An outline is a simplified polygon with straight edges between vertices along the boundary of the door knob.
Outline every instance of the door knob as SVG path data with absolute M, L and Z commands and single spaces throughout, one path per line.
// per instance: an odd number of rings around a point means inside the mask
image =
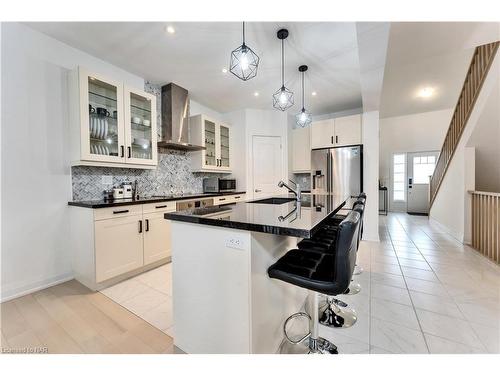
M 263 190 L 257 189 L 253 190 L 256 192 L 260 192 Z

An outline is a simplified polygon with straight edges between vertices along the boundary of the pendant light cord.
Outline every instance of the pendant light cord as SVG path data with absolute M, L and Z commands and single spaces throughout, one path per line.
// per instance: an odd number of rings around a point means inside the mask
M 245 45 L 245 23 L 243 20 L 243 27 L 242 25 L 243 31 L 243 45 Z
M 305 88 L 304 83 L 304 77 L 305 73 L 303 71 L 302 74 L 302 109 L 304 110 L 305 106 L 304 108 L 304 101 L 305 93 L 304 86 Z
M 280 40 L 282 41 L 282 87 L 284 87 L 284 39 Z

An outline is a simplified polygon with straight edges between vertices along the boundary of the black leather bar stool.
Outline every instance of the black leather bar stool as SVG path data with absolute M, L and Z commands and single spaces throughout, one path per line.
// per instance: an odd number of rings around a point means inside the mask
M 297 313 L 288 318 L 284 327 L 285 336 L 290 344 L 304 344 L 303 348 L 309 353 L 337 354 L 337 348 L 334 344 L 318 335 L 319 319 L 318 292 L 330 296 L 335 296 L 344 292 L 348 286 L 353 273 L 356 257 L 356 246 L 359 227 L 360 213 L 353 211 L 339 224 L 338 235 L 334 244 L 335 252 L 324 252 L 294 249 L 289 251 L 268 269 L 268 276 L 309 290 L 308 303 L 309 333 L 300 339 L 295 341 L 291 340 L 287 333 L 287 323 L 292 319 L 305 313 Z

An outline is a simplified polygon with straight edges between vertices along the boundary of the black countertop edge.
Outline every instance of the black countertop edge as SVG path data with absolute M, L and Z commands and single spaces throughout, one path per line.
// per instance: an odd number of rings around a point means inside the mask
M 119 206 L 143 204 L 164 202 L 171 201 L 178 201 L 195 199 L 200 198 L 207 198 L 228 195 L 246 194 L 246 191 L 237 191 L 233 192 L 209 193 L 192 194 L 194 195 L 163 196 L 140 198 L 139 200 L 127 199 L 119 199 L 111 201 L 98 200 L 82 201 L 72 201 L 68 202 L 68 206 L 74 206 L 94 209 L 99 208 L 115 207 Z
M 215 220 L 201 216 L 187 215 L 174 212 L 164 213 L 164 218 L 170 220 L 199 224 L 220 227 L 265 233 L 268 234 L 288 236 L 303 238 L 310 238 L 319 230 L 324 219 L 312 228 L 310 230 L 297 228 L 289 228 L 277 226 L 242 222 L 219 219 Z M 345 205 L 345 200 L 341 205 L 331 212 L 325 219 L 334 215 Z M 246 204 L 244 203 L 235 203 L 238 204 Z
M 285 228 L 267 225 L 263 225 L 252 223 L 219 220 L 215 220 L 198 216 L 175 215 L 175 212 L 163 214 L 165 219 L 198 224 L 235 229 L 258 232 L 269 234 L 278 235 L 291 236 L 303 238 L 309 238 L 312 232 L 304 229 Z

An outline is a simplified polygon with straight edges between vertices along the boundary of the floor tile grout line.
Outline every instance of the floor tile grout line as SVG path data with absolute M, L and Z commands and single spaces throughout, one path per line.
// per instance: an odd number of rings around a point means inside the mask
M 425 344 L 427 349 L 427 352 L 430 353 L 430 348 L 424 333 L 423 328 L 418 315 L 410 292 L 409 291 L 408 285 L 405 276 L 403 275 L 403 280 L 404 280 L 410 300 L 411 304 L 412 304 L 413 310 L 419 326 Z M 406 233 L 406 231 L 402 225 L 401 224 L 398 218 L 396 216 L 396 219 Z M 401 270 L 402 275 L 403 271 L 401 268 L 401 264 L 399 263 L 399 259 L 397 256 L 399 266 Z M 391 241 L 393 245 L 392 238 L 389 231 L 389 237 Z

